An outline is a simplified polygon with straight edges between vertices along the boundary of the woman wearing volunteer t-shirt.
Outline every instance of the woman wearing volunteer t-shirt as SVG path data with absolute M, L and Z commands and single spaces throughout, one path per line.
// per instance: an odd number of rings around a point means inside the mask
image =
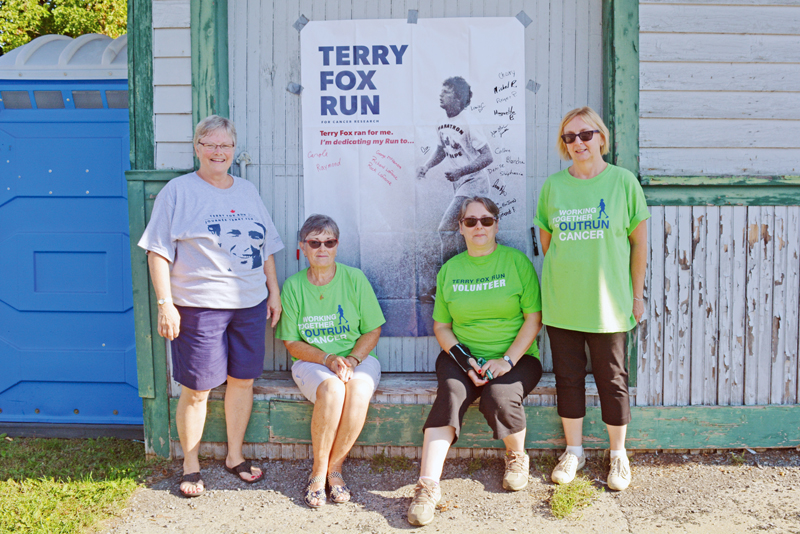
M 528 486 L 529 459 L 525 451 L 526 419 L 522 401 L 535 388 L 542 374 L 535 338 L 541 328 L 541 302 L 537 275 L 529 259 L 522 252 L 496 243 L 499 211 L 494 202 L 484 197 L 469 197 L 462 203 L 459 216 L 459 230 L 465 239 L 467 250 L 446 262 L 439 271 L 433 315 L 435 336 L 442 350 L 436 361 L 437 395 L 424 427 L 424 438 L 420 476 L 408 513 L 408 521 L 413 525 L 425 525 L 433 520 L 435 507 L 441 499 L 440 479 L 448 449 L 458 439 L 464 415 L 469 405 L 480 397 L 480 409 L 493 431 L 494 439 L 502 439 L 506 447 L 503 488 L 516 492 Z M 477 358 L 488 360 L 481 366 Z
M 589 106 L 567 112 L 560 125 L 558 147 L 561 158 L 573 161 L 570 167 L 550 176 L 542 187 L 534 223 L 539 226 L 544 258 L 542 277 L 543 322 L 546 326 L 551 345 L 556 383 L 558 410 L 566 436 L 567 447 L 550 477 L 557 484 L 569 483 L 586 463 L 582 443 L 582 426 L 585 408 L 586 343 L 590 351 L 594 376 L 600 398 L 602 417 L 609 432 L 611 464 L 608 480 L 609 489 L 624 490 L 630 485 L 631 473 L 625 450 L 626 428 L 631 418 L 627 383 L 628 373 L 625 360 L 627 332 L 636 326 L 644 311 L 643 290 L 646 265 L 647 234 L 646 221 L 650 216 L 641 186 L 632 172 L 607 163 L 601 157 L 608 152 L 609 133 L 601 118 Z
M 343 463 L 363 427 L 371 398 L 380 380 L 381 368 L 374 352 L 385 320 L 374 292 L 367 278 L 360 270 L 335 262 L 338 247 L 339 229 L 333 218 L 323 215 L 310 215 L 299 232 L 299 246 L 309 263 L 309 268 L 296 273 L 285 281 L 282 293 L 283 313 L 275 336 L 282 340 L 293 359 L 292 375 L 302 394 L 314 404 L 311 429 L 314 462 L 304 497 L 305 505 L 317 510 L 327 502 L 326 483 L 330 486 L 330 500 L 335 503 L 347 502 L 352 497 L 341 472 Z

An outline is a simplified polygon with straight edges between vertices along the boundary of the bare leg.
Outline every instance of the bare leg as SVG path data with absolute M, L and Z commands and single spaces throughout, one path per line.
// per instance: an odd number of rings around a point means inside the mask
M 608 435 L 609 433 L 610 447 L 611 450 L 620 450 L 625 448 L 625 441 L 626 437 L 627 425 L 615 426 L 607 425 Z
M 224 403 L 228 443 L 228 450 L 226 460 L 226 465 L 231 468 L 237 466 L 245 460 L 242 451 L 244 436 L 251 415 L 253 399 L 253 379 L 239 379 L 228 376 Z M 252 480 L 261 477 L 261 469 L 253 467 L 250 474 L 240 472 L 240 477 L 244 480 Z
M 582 430 L 583 418 L 576 419 L 562 418 L 561 419 L 565 434 L 567 446 L 582 446 Z
M 465 246 L 463 238 L 459 232 L 459 216 L 461 206 L 466 197 L 462 196 L 455 196 L 446 210 L 440 222 L 438 229 L 441 241 L 442 255 L 442 264 L 443 264 L 464 249 Z
M 508 451 L 524 451 L 525 449 L 524 442 L 525 444 L 526 428 L 516 433 L 506 436 L 503 441 Z
M 185 474 L 200 472 L 199 456 L 199 446 L 204 428 L 209 390 L 199 391 L 182 386 L 181 393 L 176 411 L 176 424 L 182 449 L 184 454 L 183 469 Z M 198 492 L 199 488 L 195 487 L 195 491 L 190 491 L 193 484 L 186 482 L 182 485 L 182 490 L 187 493 Z
M 351 380 L 345 385 L 345 395 L 343 409 L 333 445 L 330 452 L 329 463 L 327 473 L 335 471 L 341 472 L 342 465 L 349 452 L 363 428 L 373 391 L 371 383 L 364 380 Z
M 316 491 L 325 487 L 324 479 L 328 472 L 328 468 L 331 452 L 342 415 L 345 398 L 345 385 L 337 376 L 323 381 L 317 389 L 317 396 L 314 408 L 311 425 L 313 456 L 312 477 L 322 476 L 323 481 L 312 484 L 310 490 Z
M 421 464 L 420 477 L 432 478 L 436 480 L 440 479 L 447 453 L 455 436 L 455 428 L 451 426 L 428 428 L 424 431 L 424 439 Z

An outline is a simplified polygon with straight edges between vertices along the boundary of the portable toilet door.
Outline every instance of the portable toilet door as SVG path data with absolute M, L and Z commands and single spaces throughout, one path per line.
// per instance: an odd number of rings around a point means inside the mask
M 65 36 L 43 36 L 0 57 L 0 423 L 142 425 L 142 404 L 138 395 L 128 221 L 127 193 L 124 172 L 130 168 L 127 81 L 127 37 L 112 38 L 94 34 L 73 39 Z

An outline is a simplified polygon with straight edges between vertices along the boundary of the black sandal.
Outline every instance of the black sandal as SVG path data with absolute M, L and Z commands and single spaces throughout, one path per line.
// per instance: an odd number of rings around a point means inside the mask
M 255 483 L 261 480 L 264 476 L 263 471 L 258 477 L 251 480 L 247 480 L 241 477 L 239 473 L 244 473 L 253 474 L 251 470 L 252 466 L 251 462 L 248 460 L 243 461 L 243 462 L 232 468 L 228 467 L 224 461 L 223 465 L 226 471 L 236 476 L 240 480 L 249 484 Z
M 205 484 L 201 477 L 200 471 L 194 473 L 186 474 L 182 475 L 179 485 L 179 492 L 183 497 L 190 498 L 197 497 L 201 495 L 205 492 Z M 187 492 L 181 487 L 184 482 L 192 484 L 196 487 L 199 485 L 202 485 L 202 489 L 200 491 L 191 493 Z

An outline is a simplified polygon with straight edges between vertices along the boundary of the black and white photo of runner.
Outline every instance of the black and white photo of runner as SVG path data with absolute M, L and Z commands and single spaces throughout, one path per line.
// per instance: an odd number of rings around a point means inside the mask
M 424 179 L 431 168 L 441 164 L 445 167 L 444 176 L 452 184 L 454 196 L 444 213 L 438 227 L 438 231 L 441 242 L 441 265 L 457 254 L 465 249 L 464 239 L 459 232 L 459 212 L 464 199 L 474 196 L 489 196 L 490 188 L 488 175 L 484 169 L 494 161 L 489 144 L 478 126 L 471 124 L 467 109 L 472 99 L 472 89 L 463 77 L 455 76 L 444 81 L 440 95 L 440 105 L 448 117 L 439 122 L 437 129 L 439 144 L 428 161 L 417 169 L 417 178 Z

